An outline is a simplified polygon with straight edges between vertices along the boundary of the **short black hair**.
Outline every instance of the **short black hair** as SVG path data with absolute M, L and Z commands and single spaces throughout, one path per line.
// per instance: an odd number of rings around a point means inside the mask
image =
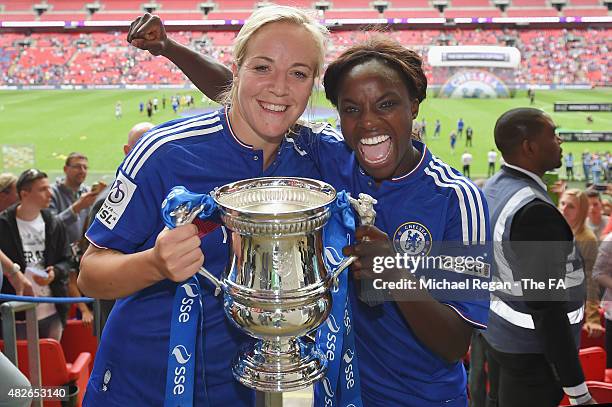
M 497 147 L 504 156 L 512 155 L 525 139 L 529 140 L 538 135 L 546 124 L 545 120 L 546 114 L 541 110 L 533 108 L 522 107 L 509 110 L 501 115 L 498 119 L 495 125 L 494 132 L 495 143 Z
M 22 172 L 18 178 L 16 184 L 16 189 L 19 196 L 22 190 L 29 190 L 34 182 L 40 179 L 48 178 L 47 174 L 37 169 L 32 168 Z

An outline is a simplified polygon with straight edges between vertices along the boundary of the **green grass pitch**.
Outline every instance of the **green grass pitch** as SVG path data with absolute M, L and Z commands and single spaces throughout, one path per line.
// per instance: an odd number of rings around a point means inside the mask
M 142 115 L 138 109 L 139 102 L 158 97 L 160 101 L 160 109 L 151 120 L 156 125 L 177 117 L 172 111 L 169 100 L 172 94 L 185 95 L 191 93 L 196 101 L 196 110 L 208 107 L 198 91 L 162 89 L 158 90 L 90 90 L 64 91 L 60 90 L 0 91 L 0 145 L 34 145 L 35 157 L 34 166 L 49 172 L 54 177 L 61 173 L 65 156 L 72 151 L 82 152 L 89 157 L 90 169 L 89 184 L 101 177 L 110 180 L 122 159 L 122 147 L 131 126 L 137 122 L 147 120 L 146 111 Z M 519 92 L 516 98 L 508 99 L 439 99 L 429 96 L 420 107 L 419 122 L 424 116 L 427 122 L 428 145 L 435 154 L 456 168 L 461 169 L 460 158 L 465 149 L 465 135 L 458 141 L 454 156 L 450 152 L 449 134 L 456 126 L 457 120 L 462 117 L 466 125 L 474 129 L 474 146 L 468 149 L 474 156 L 472 177 L 486 175 L 486 154 L 494 145 L 492 133 L 495 121 L 500 114 L 511 108 L 530 105 L 525 92 Z M 593 113 L 594 122 L 590 124 L 586 121 L 587 113 L 553 113 L 554 101 L 608 103 L 612 101 L 612 88 L 594 90 L 536 91 L 535 107 L 540 108 L 551 114 L 558 126 L 564 129 L 581 130 L 603 130 L 612 131 L 612 113 Z M 603 152 L 612 150 L 612 143 L 565 143 L 563 147 L 564 153 L 571 151 L 578 157 L 583 150 Z M 441 120 L 442 130 L 440 139 L 431 140 L 436 117 Z M 315 95 L 313 102 L 315 106 L 330 106 L 320 93 Z M 115 104 L 119 100 L 123 108 L 123 118 L 115 119 Z M 3 170 L 18 172 L 24 168 L 6 168 L 7 157 L 2 157 Z M 164 94 L 168 100 L 165 110 L 161 109 L 161 99 Z

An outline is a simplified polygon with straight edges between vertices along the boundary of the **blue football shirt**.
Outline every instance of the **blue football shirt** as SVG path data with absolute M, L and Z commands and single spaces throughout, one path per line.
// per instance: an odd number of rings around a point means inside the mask
M 117 250 L 123 253 L 134 253 L 153 247 L 157 236 L 164 227 L 160 212 L 161 203 L 173 186 L 181 185 L 196 193 L 206 193 L 221 185 L 247 178 L 267 176 L 295 176 L 320 178 L 313 161 L 288 138 L 283 141 L 273 163 L 263 170 L 263 152 L 241 142 L 232 131 L 225 108 L 213 113 L 171 121 L 156 127 L 142 137 L 118 169 L 116 179 L 105 202 L 86 236 L 95 246 Z M 117 301 L 106 324 L 85 397 L 85 406 L 162 406 L 164 401 L 171 314 L 177 283 L 165 280 Z M 240 346 L 251 339 L 230 323 L 224 314 L 222 296 L 213 297 L 214 287 L 202 277 L 204 332 L 197 339 L 196 375 L 194 405 L 202 403 L 206 393 L 211 406 L 249 406 L 254 404 L 254 393 L 237 382 L 232 376 L 231 363 Z M 201 244 L 207 269 L 218 277 L 223 273 L 229 254 L 229 235 L 225 227 L 219 227 L 204 237 Z
M 319 137 L 313 141 L 307 134 L 299 140 L 299 146 L 306 151 L 316 160 L 324 180 L 339 189 L 346 189 L 355 195 L 363 191 L 376 199 L 376 226 L 390 236 L 397 252 L 415 255 L 482 256 L 484 265 L 490 266 L 491 253 L 488 208 L 484 195 L 471 181 L 431 154 L 423 143 L 413 140 L 413 144 L 421 153 L 421 161 L 411 172 L 400 177 L 385 181 L 379 185 L 360 168 L 354 154 L 330 126 L 317 130 Z M 394 302 L 386 302 L 379 306 L 371 307 L 357 299 L 355 287 L 350 290 L 363 403 L 365 407 L 410 406 L 418 407 L 437 406 L 467 406 L 466 373 L 461 362 L 449 364 L 429 350 L 414 334 Z M 490 270 L 486 270 L 483 275 L 473 275 L 448 269 L 420 269 L 417 275 L 440 281 L 460 282 L 469 280 L 464 291 L 435 290 L 432 295 L 448 306 L 467 323 L 478 329 L 486 328 L 489 305 L 489 291 L 483 283 L 490 281 Z

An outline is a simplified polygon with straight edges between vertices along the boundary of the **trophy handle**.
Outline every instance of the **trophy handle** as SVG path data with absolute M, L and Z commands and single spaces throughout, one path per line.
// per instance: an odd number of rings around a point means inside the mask
M 336 288 L 338 284 L 338 278 L 341 273 L 346 269 L 356 260 L 357 260 L 357 256 L 351 256 L 342 260 L 338 266 L 338 267 L 333 273 L 331 278 L 333 283 Z
M 227 289 L 227 285 L 222 281 L 217 278 L 204 267 L 202 265 L 199 270 L 198 273 L 199 274 L 206 278 L 214 284 L 216 288 L 215 289 L 214 296 L 218 296 L 221 291 L 225 289 Z

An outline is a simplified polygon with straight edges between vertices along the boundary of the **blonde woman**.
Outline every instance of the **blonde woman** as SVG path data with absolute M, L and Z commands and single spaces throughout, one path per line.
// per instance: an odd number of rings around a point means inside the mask
M 603 333 L 603 328 L 601 324 L 598 308 L 599 306 L 599 291 L 597 283 L 594 282 L 592 278 L 593 267 L 597 256 L 598 244 L 596 236 L 586 225 L 586 221 L 589 208 L 589 202 L 586 194 L 582 191 L 578 189 L 569 189 L 562 194 L 559 203 L 559 209 L 570 226 L 574 234 L 577 246 L 583 258 L 585 271 L 585 277 L 587 280 L 587 289 L 586 318 L 583 328 L 586 330 L 589 337 L 596 338 L 600 337 Z
M 160 212 L 160 205 L 172 187 L 181 185 L 192 191 L 210 191 L 219 186 L 242 179 L 266 176 L 317 176 L 318 172 L 311 159 L 300 154 L 285 136 L 305 110 L 316 79 L 323 66 L 327 30 L 303 11 L 290 7 L 274 6 L 257 10 L 245 24 L 235 40 L 233 73 L 234 81 L 227 105 L 215 112 L 164 123 L 145 134 L 122 163 L 107 198 L 86 235 L 91 243 L 83 258 L 78 283 L 83 294 L 104 299 L 119 299 L 107 321 L 84 401 L 88 406 L 249 406 L 254 404 L 254 392 L 238 383 L 232 376 L 231 361 L 237 350 L 248 338 L 224 317 L 222 297 L 213 297 L 210 283 L 193 278 L 206 257 L 207 269 L 220 277 L 227 260 L 229 247 L 225 229 L 217 228 L 200 240 L 196 226 L 192 224 L 166 230 Z M 200 291 L 204 292 L 201 311 L 197 300 Z M 172 314 L 178 297 L 181 313 Z

